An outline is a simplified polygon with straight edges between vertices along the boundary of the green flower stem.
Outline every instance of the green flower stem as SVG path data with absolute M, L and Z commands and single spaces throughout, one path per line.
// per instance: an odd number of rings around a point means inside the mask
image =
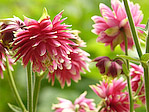
M 130 83 L 131 78 L 129 74 L 125 74 L 127 79 L 127 83 L 129 95 L 130 111 L 131 112 L 133 112 L 134 108 L 134 103 L 132 94 L 131 81 Z M 126 35 L 124 31 L 123 32 L 125 43 L 125 55 L 128 56 L 128 40 Z M 126 60 L 127 68 L 129 71 L 129 60 Z
M 100 107 L 101 108 L 97 111 L 100 112 L 101 112 L 101 110 L 106 106 L 104 106 Z
M 127 79 L 127 84 L 128 88 L 129 96 L 130 110 L 130 112 L 133 112 L 134 108 L 134 103 L 132 93 L 131 85 L 130 81 L 130 77 L 127 73 L 126 77 Z
M 27 111 L 24 105 L 18 92 L 16 87 L 14 79 L 12 73 L 10 69 L 8 57 L 6 56 L 5 55 L 6 59 L 6 67 L 8 76 L 8 80 L 11 88 L 16 98 L 16 100 L 19 106 L 23 111 L 23 112 L 27 112 Z
M 34 86 L 33 99 L 33 112 L 36 112 L 38 100 L 40 87 L 41 83 L 41 81 L 45 75 L 47 73 L 45 72 L 41 73 L 40 75 L 37 73 L 35 73 L 35 81 Z
M 148 34 L 146 38 L 146 53 L 149 53 L 149 27 L 148 29 Z
M 144 65 L 142 62 L 142 65 L 144 69 L 144 78 L 145 88 L 145 92 L 146 106 L 146 112 L 149 112 L 149 69 L 148 65 Z
M 128 18 L 131 30 L 135 44 L 139 57 L 141 60 L 142 53 L 140 45 L 138 39 L 138 37 L 135 27 L 132 16 L 130 10 L 128 3 L 128 1 L 127 0 L 123 0 L 124 2 L 125 8 Z M 141 63 L 144 69 L 144 75 L 145 89 L 146 104 L 146 112 L 149 112 L 149 86 L 148 88 L 149 84 L 149 80 L 148 77 L 149 73 L 148 68 L 149 70 L 148 66 L 147 66 L 142 63 Z M 147 43 L 146 47 L 146 52 L 149 52 L 149 47 L 148 49 L 149 45 Z M 147 37 L 147 42 L 149 41 Z
M 134 96 L 138 96 L 139 93 L 143 85 L 143 81 L 142 79 L 137 90 Z
M 33 95 L 32 91 L 33 93 L 32 88 L 32 75 L 31 66 L 31 62 L 28 62 L 27 69 L 27 85 L 28 83 L 27 88 L 27 99 L 28 103 L 27 101 L 28 104 L 28 108 L 29 112 L 33 112 Z
M 133 37 L 133 39 L 135 43 L 136 48 L 139 56 L 141 59 L 142 53 L 142 52 L 139 41 L 138 42 L 138 37 L 134 23 L 130 10 L 128 3 L 128 0 L 123 0 L 124 2 L 126 12 L 128 17 L 129 23 Z

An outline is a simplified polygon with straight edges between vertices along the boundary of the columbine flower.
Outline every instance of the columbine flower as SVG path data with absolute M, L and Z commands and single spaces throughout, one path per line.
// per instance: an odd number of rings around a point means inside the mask
M 82 68 L 87 69 L 85 59 L 89 60 L 88 59 L 86 54 L 82 54 L 85 52 L 78 48 L 74 48 L 79 44 L 74 43 L 72 40 L 76 39 L 76 36 L 70 33 L 68 27 L 71 25 L 61 24 L 65 19 L 61 19 L 62 15 L 63 12 L 60 12 L 51 22 L 50 18 L 47 13 L 45 9 L 42 17 L 41 17 L 39 21 L 38 21 L 31 19 L 25 17 L 25 21 L 24 22 L 26 26 L 24 30 L 20 31 L 16 34 L 17 37 L 13 44 L 13 50 L 18 50 L 15 56 L 18 56 L 17 61 L 21 56 L 23 59 L 23 63 L 25 67 L 28 63 L 30 60 L 33 64 L 33 71 L 36 72 L 40 72 L 41 70 L 45 71 L 48 67 L 49 73 L 49 80 L 51 79 L 52 80 L 52 84 L 54 84 L 54 79 L 55 75 L 56 75 L 60 82 L 62 87 L 64 87 L 66 81 L 69 86 L 71 82 L 71 79 L 77 82 L 80 78 L 80 71 L 83 71 Z
M 2 39 L 3 44 L 5 47 L 9 47 L 10 46 L 9 43 L 14 41 L 12 40 L 15 38 L 14 33 L 16 31 L 22 28 L 23 28 L 24 24 L 22 20 L 21 20 L 17 17 L 13 17 L 15 18 L 1 19 L 0 22 L 1 22 L 0 27 L 0 39 Z
M 126 87 L 126 83 L 123 78 L 121 78 L 117 80 L 116 79 L 112 80 L 113 81 L 109 83 L 104 81 L 99 83 L 101 84 L 99 85 L 98 83 L 96 87 L 96 85 L 92 85 L 90 86 L 93 91 L 101 98 L 103 99 L 101 105 L 102 103 L 101 108 L 102 108 L 100 112 L 127 112 L 129 111 L 129 107 L 128 94 L 127 92 L 122 92 L 122 90 Z
M 80 72 L 80 71 L 84 73 L 86 73 L 82 70 L 85 69 L 89 71 L 88 66 L 86 62 L 86 61 L 90 61 L 90 59 L 86 56 L 89 56 L 89 54 L 82 50 L 76 47 L 73 47 L 73 52 L 71 52 L 68 56 L 71 60 L 71 62 L 68 69 L 67 65 L 68 66 L 66 62 L 62 63 L 62 69 L 59 69 L 59 68 L 53 72 L 54 73 L 49 72 L 49 81 L 50 79 L 52 80 L 52 84 L 54 84 L 55 75 L 56 75 L 60 83 L 62 88 L 64 87 L 65 83 L 66 80 L 68 86 L 70 86 L 71 82 L 71 79 L 75 81 L 76 82 L 81 79 Z
M 100 71 L 101 74 L 106 74 L 104 75 L 115 77 L 121 74 L 123 74 L 123 71 L 122 66 L 123 62 L 122 61 L 118 59 L 114 60 L 111 60 L 109 57 L 105 56 L 101 56 L 103 57 L 98 57 L 93 60 L 98 63 L 96 65 L 96 66 Z
M 131 80 L 132 89 L 135 93 L 140 85 L 141 81 L 142 80 L 143 82 L 142 77 L 143 79 L 144 74 L 143 69 L 142 67 L 135 64 L 130 63 L 132 64 L 129 65 L 133 68 L 130 69 L 130 74 L 132 78 L 131 79 Z M 138 96 L 141 96 L 139 98 L 145 105 L 145 94 L 144 81 L 142 85 L 142 86 L 139 92 Z
M 95 103 L 93 103 L 94 100 L 93 99 L 89 99 L 85 98 L 85 97 L 87 93 L 88 92 L 85 92 L 79 96 L 80 97 L 76 99 L 73 105 L 72 102 L 68 100 L 62 98 L 58 98 L 59 102 L 58 104 L 53 104 L 52 109 L 56 111 L 54 112 L 76 112 L 77 109 L 77 112 L 90 112 L 95 110 L 96 109 L 95 107 Z
M 60 98 L 58 98 L 59 103 L 58 104 L 54 104 L 52 105 L 52 109 L 56 111 L 54 112 L 75 112 L 74 109 L 75 111 L 75 107 L 72 103 L 72 102 L 66 99 Z
M 119 44 L 123 51 L 125 47 L 124 40 L 124 32 L 128 40 L 128 48 L 131 49 L 134 44 L 132 36 L 130 31 L 130 27 L 129 26 L 127 17 L 123 3 L 122 3 L 118 0 L 111 0 L 111 4 L 112 10 L 110 8 L 103 4 L 102 3 L 99 5 L 101 13 L 103 17 L 97 16 L 93 16 L 92 19 L 95 23 L 93 26 L 95 28 L 91 31 L 94 33 L 100 36 L 97 39 L 98 43 L 99 42 L 105 43 L 105 45 L 110 45 L 112 50 Z M 142 11 L 138 10 L 140 9 L 140 6 L 137 4 L 134 5 L 132 2 L 129 2 L 130 6 L 130 9 L 132 13 L 132 18 L 133 16 L 134 22 L 136 27 L 143 27 L 145 26 L 140 24 L 140 23 L 142 20 L 143 16 Z
M 5 64 L 6 60 L 5 55 L 6 55 L 7 55 L 9 62 L 11 71 L 12 70 L 13 70 L 12 66 L 10 65 L 12 65 L 14 60 L 10 58 L 11 57 L 7 54 L 6 53 L 6 50 L 2 44 L 1 42 L 0 45 L 0 75 L 2 79 L 3 77 L 3 71 L 4 71 L 6 67 Z

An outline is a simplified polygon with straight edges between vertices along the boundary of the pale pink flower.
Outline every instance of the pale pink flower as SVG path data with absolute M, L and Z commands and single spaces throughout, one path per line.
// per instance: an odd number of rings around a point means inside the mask
M 102 107 L 103 107 L 101 111 L 102 112 L 128 112 L 129 110 L 129 106 L 128 93 L 126 92 L 121 91 L 126 87 L 126 83 L 123 78 L 121 78 L 117 80 L 115 79 L 110 82 L 109 83 L 104 81 L 99 84 L 95 85 L 92 85 L 90 86 L 93 91 L 101 98 L 103 99 L 102 102 L 101 108 Z
M 74 103 L 75 107 L 78 108 L 78 112 L 85 112 L 96 110 L 95 105 L 94 101 L 93 103 L 94 100 L 93 99 L 89 99 L 85 98 L 85 97 L 87 93 L 88 92 L 85 92 L 79 96 L 80 97 L 76 99 Z M 87 111 L 87 110 L 88 110 L 89 111 Z
M 60 98 L 58 98 L 59 103 L 58 104 L 54 104 L 52 105 L 52 109 L 56 111 L 54 112 L 75 112 L 75 107 L 72 103 L 72 102 L 66 99 Z
M 66 80 L 68 86 L 69 85 L 71 84 L 71 79 L 75 81 L 76 83 L 80 78 L 80 72 L 83 72 L 83 69 L 87 69 L 87 64 L 85 62 L 89 60 L 85 52 L 79 48 L 78 49 L 79 45 L 72 41 L 76 39 L 77 39 L 75 35 L 69 32 L 72 31 L 67 27 L 70 27 L 70 25 L 62 24 L 62 23 L 66 18 L 61 20 L 62 16 L 62 12 L 55 16 L 53 20 L 51 22 L 50 18 L 47 13 L 45 9 L 44 11 L 45 11 L 39 21 L 38 21 L 31 19 L 25 17 L 25 21 L 24 22 L 26 26 L 24 30 L 20 31 L 16 34 L 17 37 L 13 44 L 13 50 L 17 50 L 15 57 L 17 57 L 16 61 L 20 58 L 22 57 L 24 66 L 26 66 L 30 60 L 33 63 L 32 66 L 34 72 L 38 72 L 42 71 L 40 70 L 45 71 L 47 68 L 49 72 L 48 77 L 49 75 L 49 80 L 52 80 L 52 84 L 54 84 L 54 80 L 55 76 L 56 75 L 62 87 L 64 87 L 65 83 Z
M 111 0 L 111 3 L 112 11 L 109 7 L 102 3 L 99 6 L 102 17 L 98 16 L 93 16 L 92 19 L 95 23 L 93 26 L 95 28 L 91 31 L 94 33 L 98 35 L 97 42 L 101 42 L 106 44 L 104 45 L 110 45 L 112 50 L 114 50 L 115 47 L 120 44 L 120 48 L 121 47 L 123 51 L 125 47 L 124 38 L 124 32 L 128 40 L 128 48 L 130 49 L 132 48 L 134 44 L 130 29 L 127 17 L 123 3 L 122 3 L 118 0 Z M 140 10 L 140 6 L 137 4 L 134 5 L 132 2 L 129 2 L 131 13 L 132 11 L 132 16 L 134 20 L 135 26 L 138 27 L 145 27 L 144 25 L 140 24 L 143 18 L 142 10 L 141 12 Z
M 135 93 L 140 85 L 142 79 L 143 82 L 144 73 L 143 68 L 144 67 L 139 66 L 135 64 L 132 64 L 131 62 L 130 67 L 131 65 L 130 74 L 132 78 L 131 79 L 131 80 L 132 89 Z M 138 96 L 142 96 L 140 97 L 138 98 L 143 102 L 141 103 L 145 104 L 145 94 L 144 81 L 142 85 L 142 86 L 139 92 Z
M 96 110 L 95 105 L 95 103 L 93 101 L 95 100 L 86 98 L 85 97 L 87 93 L 88 92 L 85 92 L 79 96 L 75 101 L 73 105 L 72 102 L 68 100 L 62 98 L 58 98 L 59 102 L 58 104 L 53 104 L 52 109 L 56 111 L 54 112 L 76 112 L 77 109 L 77 112 L 90 112 Z

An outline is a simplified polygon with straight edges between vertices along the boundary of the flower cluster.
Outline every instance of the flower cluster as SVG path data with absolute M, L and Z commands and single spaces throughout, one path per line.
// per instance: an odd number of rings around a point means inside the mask
M 104 4 L 102 2 L 99 6 L 101 13 L 101 15 L 104 17 L 97 16 L 93 16 L 92 19 L 95 23 L 93 26 L 95 28 L 91 31 L 94 33 L 98 35 L 97 41 L 100 42 L 105 43 L 105 45 L 110 45 L 112 50 L 114 50 L 115 47 L 120 44 L 120 48 L 121 47 L 123 51 L 125 47 L 125 44 L 124 40 L 125 36 L 127 37 L 128 41 L 128 48 L 130 49 L 132 48 L 134 44 L 130 29 L 128 22 L 127 16 L 125 10 L 123 3 L 122 3 L 118 0 L 111 0 L 111 4 L 112 10 Z M 137 4 L 134 5 L 132 2 L 129 2 L 130 6 L 130 10 L 131 10 L 134 21 L 136 27 L 145 27 L 145 25 L 140 24 L 143 18 L 142 10 L 141 12 L 140 10 L 140 6 Z
M 94 101 L 93 99 L 89 99 L 85 98 L 85 97 L 87 93 L 88 92 L 85 92 L 79 96 L 80 97 L 76 99 L 74 103 L 74 104 L 70 101 L 62 98 L 58 98 L 59 102 L 58 104 L 53 104 L 52 109 L 56 111 L 54 112 L 77 112 L 75 111 L 80 112 L 92 112 L 96 110 Z
M 100 56 L 102 57 L 98 57 L 93 60 L 98 63 L 96 65 L 96 66 L 100 71 L 101 74 L 106 74 L 104 75 L 115 77 L 121 74 L 123 74 L 123 70 L 122 67 L 123 61 L 119 60 L 120 59 L 112 60 L 108 57 L 106 56 Z
M 122 92 L 122 90 L 126 87 L 126 83 L 123 78 L 119 78 L 121 79 L 115 79 L 108 83 L 109 82 L 103 81 L 99 83 L 101 84 L 93 85 L 90 86 L 93 91 L 101 98 L 103 99 L 101 105 L 100 109 L 102 110 L 99 112 L 128 112 L 129 110 L 129 103 L 128 92 Z
M 145 90 L 143 78 L 144 72 L 143 73 L 143 68 L 142 67 L 135 64 L 132 64 L 131 62 L 130 67 L 131 65 L 130 74 L 131 78 L 132 76 L 131 81 L 132 89 L 134 92 L 138 92 L 136 91 L 140 88 L 138 87 L 141 86 L 140 90 L 138 94 L 139 98 L 142 102 L 144 105 L 145 103 Z
M 82 73 L 84 68 L 88 70 L 88 66 L 86 62 L 90 60 L 89 57 L 88 59 L 89 54 L 79 48 L 81 46 L 73 41 L 78 39 L 71 31 L 68 27 L 70 27 L 70 25 L 62 24 L 62 23 L 66 18 L 62 19 L 62 12 L 55 16 L 53 20 L 51 21 L 50 17 L 47 13 L 46 9 L 45 8 L 43 15 L 40 19 L 39 21 L 34 20 L 26 17 L 24 19 L 25 28 L 19 31 L 16 35 L 16 37 L 17 37 L 13 43 L 13 50 L 17 50 L 17 52 L 14 57 L 17 57 L 16 61 L 22 57 L 24 66 L 26 66 L 30 60 L 33 64 L 32 67 L 34 72 L 46 71 L 48 68 L 49 74 L 48 72 L 49 80 L 52 80 L 52 84 L 54 84 L 55 76 L 56 75 L 61 85 L 61 87 L 64 87 L 66 81 L 68 87 L 71 83 L 71 79 L 75 81 L 76 83 L 80 78 L 80 70 Z

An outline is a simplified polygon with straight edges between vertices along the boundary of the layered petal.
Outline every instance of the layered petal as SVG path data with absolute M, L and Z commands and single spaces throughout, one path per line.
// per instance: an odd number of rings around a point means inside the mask
M 92 19 L 95 23 L 93 26 L 94 29 L 91 31 L 94 33 L 97 35 L 98 35 L 97 42 L 100 42 L 105 43 L 106 46 L 109 45 L 111 46 L 111 50 L 114 50 L 117 45 L 120 45 L 121 48 L 124 52 L 125 46 L 125 42 L 124 44 L 125 35 L 128 40 L 128 49 L 132 49 L 134 44 L 130 29 L 128 22 L 128 20 L 123 3 L 118 0 L 111 0 L 111 8 L 102 3 L 99 6 L 99 7 L 102 17 L 98 16 L 93 16 Z M 130 8 L 134 21 L 136 27 L 143 27 L 145 26 L 140 24 L 143 18 L 143 15 L 141 9 L 140 11 L 140 7 L 138 4 L 134 4 L 131 2 L 129 2 Z M 142 32 L 138 30 L 139 33 L 144 33 Z

